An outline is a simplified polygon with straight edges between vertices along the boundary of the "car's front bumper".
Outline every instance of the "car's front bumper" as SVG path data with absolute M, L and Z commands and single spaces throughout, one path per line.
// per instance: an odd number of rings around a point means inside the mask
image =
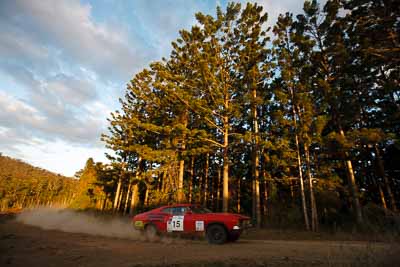
M 240 221 L 238 226 L 240 226 L 238 227 L 242 230 L 244 230 L 248 229 L 253 228 L 253 226 L 250 221 L 251 220 L 247 220 L 243 221 Z
M 132 222 L 135 229 L 138 230 L 143 230 L 144 228 L 144 222 L 140 220 L 136 220 L 138 221 L 134 221 Z

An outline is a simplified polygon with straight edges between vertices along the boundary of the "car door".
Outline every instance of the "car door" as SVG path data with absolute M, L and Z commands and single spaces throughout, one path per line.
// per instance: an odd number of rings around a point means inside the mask
M 168 232 L 186 232 L 185 228 L 185 224 L 184 224 L 186 212 L 188 210 L 187 207 L 183 206 L 178 206 L 180 207 L 175 207 L 171 208 L 172 212 L 172 216 L 169 219 L 166 225 L 167 231 Z
M 204 231 L 205 227 L 204 215 L 202 214 L 193 213 L 190 209 L 188 209 L 185 215 L 184 222 L 185 232 L 188 233 L 200 232 Z

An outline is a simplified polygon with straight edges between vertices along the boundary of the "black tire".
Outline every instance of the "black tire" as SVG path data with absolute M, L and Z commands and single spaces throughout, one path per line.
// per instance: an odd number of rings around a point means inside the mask
M 152 224 L 147 224 L 145 228 L 145 236 L 147 240 L 152 242 L 160 240 L 159 239 L 159 234 L 156 226 Z
M 207 230 L 206 236 L 209 243 L 212 244 L 222 244 L 226 243 L 228 236 L 226 229 L 221 225 L 217 224 L 215 224 L 208 227 Z

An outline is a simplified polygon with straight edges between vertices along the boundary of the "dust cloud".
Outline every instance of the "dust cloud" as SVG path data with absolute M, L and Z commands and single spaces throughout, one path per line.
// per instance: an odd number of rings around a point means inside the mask
M 100 236 L 112 237 L 136 240 L 143 240 L 143 237 L 140 232 L 134 229 L 129 218 L 119 218 L 75 211 L 74 210 L 50 208 L 38 208 L 24 211 L 17 216 L 16 220 L 25 224 L 39 227 L 46 230 L 58 230 L 73 233 L 81 233 Z

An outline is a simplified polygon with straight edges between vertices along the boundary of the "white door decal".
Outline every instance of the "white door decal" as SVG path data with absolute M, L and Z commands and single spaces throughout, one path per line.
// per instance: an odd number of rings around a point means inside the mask
M 204 221 L 196 221 L 195 224 L 195 230 L 198 231 L 204 231 Z
M 167 224 L 167 230 L 168 232 L 173 231 L 183 231 L 184 229 L 184 216 L 173 216 L 171 221 L 168 221 Z
M 167 222 L 167 232 L 172 232 L 173 231 L 172 222 L 173 221 L 169 220 Z

